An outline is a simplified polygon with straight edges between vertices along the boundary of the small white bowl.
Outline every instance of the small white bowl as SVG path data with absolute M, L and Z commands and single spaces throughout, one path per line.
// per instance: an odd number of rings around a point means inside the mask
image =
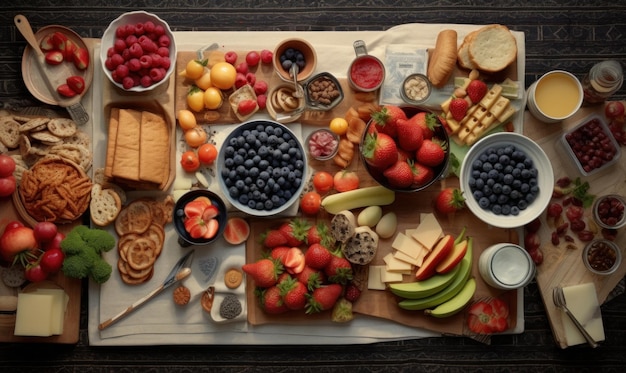
M 174 37 L 168 23 L 155 15 L 144 11 L 132 11 L 121 15 L 109 24 L 103 35 L 101 40 L 100 57 L 103 71 L 112 84 L 113 84 L 121 90 L 128 92 L 145 92 L 152 91 L 157 88 L 166 85 L 172 73 L 175 69 L 177 51 Z M 170 38 L 169 53 L 170 64 L 163 78 L 159 81 L 147 87 L 141 85 L 137 85 L 129 89 L 125 89 L 122 84 L 117 82 L 113 79 L 112 72 L 106 66 L 107 55 L 109 48 L 113 46 L 116 38 L 116 31 L 119 26 L 131 24 L 144 23 L 150 20 L 155 25 L 164 27 L 165 34 Z
M 463 161 L 460 174 L 460 186 L 465 196 L 466 206 L 480 219 L 491 226 L 503 228 L 513 228 L 523 226 L 539 216 L 546 208 L 551 198 L 554 185 L 554 176 L 550 160 L 538 144 L 523 135 L 510 132 L 502 132 L 486 136 L 471 147 Z M 518 215 L 508 214 L 510 215 L 497 214 L 480 206 L 478 201 L 473 194 L 470 182 L 473 162 L 478 159 L 483 152 L 490 148 L 499 148 L 510 145 L 514 145 L 518 149 L 524 152 L 532 161 L 534 166 L 537 170 L 537 185 L 539 189 L 537 197 L 525 208 L 519 210 Z
M 537 119 L 545 123 L 556 123 L 571 117 L 580 109 L 583 99 L 583 92 L 582 85 L 578 79 L 572 74 L 566 71 L 556 70 L 547 73 L 540 77 L 536 82 L 532 84 L 528 90 L 528 95 L 527 106 L 532 115 Z M 559 111 L 563 109 L 570 109 L 565 111 Z

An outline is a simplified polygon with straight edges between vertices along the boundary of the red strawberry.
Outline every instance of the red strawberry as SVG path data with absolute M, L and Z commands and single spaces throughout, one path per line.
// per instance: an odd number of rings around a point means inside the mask
M 308 231 L 306 240 L 307 244 L 311 245 L 317 243 L 318 243 L 328 248 L 332 243 L 332 237 L 330 234 L 328 225 L 325 222 L 321 221 L 315 225 L 311 226 Z
M 254 263 L 247 263 L 242 266 L 242 270 L 250 276 L 255 282 L 256 286 L 264 288 L 270 287 L 277 284 L 278 274 L 282 272 L 282 265 L 270 259 L 264 258 Z
M 406 188 L 410 186 L 413 182 L 413 173 L 408 163 L 401 161 L 397 161 L 395 164 L 385 170 L 383 174 L 386 178 L 390 186 L 396 188 Z
M 445 157 L 445 151 L 446 145 L 441 143 L 441 141 L 435 139 L 433 140 L 424 140 L 422 146 L 417 150 L 416 154 L 416 158 L 417 162 L 427 166 L 434 167 L 438 166 L 444 161 Z
M 279 227 L 279 230 L 283 231 L 286 234 L 288 242 L 286 245 L 296 247 L 302 245 L 304 242 L 310 226 L 309 222 L 305 220 L 296 218 L 289 222 L 286 222 Z
M 360 296 L 361 295 L 361 291 L 355 284 L 351 283 L 346 286 L 345 291 L 344 298 L 347 300 L 351 302 L 355 302 Z
M 49 34 L 45 36 L 44 37 L 40 43 L 40 48 L 45 52 L 53 50 L 55 48 L 53 44 L 52 39 L 53 34 Z
M 66 79 L 66 82 L 71 89 L 74 90 L 77 94 L 81 94 L 84 91 L 85 87 L 85 83 L 84 79 L 80 76 L 71 76 Z
M 296 277 L 299 281 L 306 285 L 309 290 L 311 291 L 321 286 L 326 280 L 326 276 L 321 272 L 308 266 L 305 266 L 302 272 L 299 273 Z
M 507 304 L 498 298 L 492 298 L 492 299 L 477 302 L 471 305 L 468 311 L 468 316 L 467 323 L 469 329 L 474 332 L 480 334 L 490 334 L 505 331 L 508 327 L 508 322 L 509 308 Z
M 398 158 L 397 146 L 393 138 L 386 134 L 378 132 L 380 133 L 373 133 L 366 136 L 363 148 L 362 153 L 367 163 L 373 167 L 382 170 L 394 164 Z
M 245 99 L 245 100 L 240 101 L 238 105 L 237 110 L 240 115 L 245 116 L 252 113 L 257 107 L 257 103 L 256 100 L 249 99 Z
M 465 204 L 465 199 L 462 193 L 462 191 L 457 188 L 448 187 L 440 191 L 435 201 L 435 206 L 438 212 L 445 214 L 454 212 L 463 208 Z
M 68 39 L 66 35 L 59 31 L 57 31 L 52 34 L 51 39 L 52 44 L 54 48 L 59 50 L 62 51 L 65 49 L 65 44 Z
M 265 247 L 270 248 L 274 248 L 280 246 L 284 246 L 288 244 L 288 240 L 287 236 L 283 231 L 276 229 L 269 229 L 262 237 L 262 242 Z
M 285 269 L 291 274 L 297 274 L 301 272 L 304 268 L 306 263 L 305 264 L 305 259 L 304 254 L 300 248 L 296 247 L 291 247 L 288 251 L 284 258 L 284 262 L 283 264 Z
M 407 162 L 413 159 L 414 155 L 414 152 L 409 152 L 402 149 L 398 149 L 398 161 L 403 161 Z
M 258 291 L 257 294 L 259 298 L 261 307 L 265 313 L 272 314 L 280 314 L 285 312 L 289 310 L 284 303 L 280 293 L 280 289 L 276 286 L 272 286 L 272 287 Z
M 483 81 L 479 80 L 472 80 L 469 84 L 466 89 L 467 94 L 473 104 L 477 104 L 484 97 L 488 91 L 487 85 Z
M 290 247 L 288 246 L 278 246 L 271 249 L 270 256 L 271 258 L 277 260 L 283 264 L 284 266 L 284 260 L 286 255 L 290 249 Z
M 404 150 L 410 151 L 414 151 L 418 149 L 421 145 L 424 139 L 422 127 L 414 124 L 407 120 L 401 119 L 397 121 L 397 133 L 398 135 L 397 140 L 400 148 Z
M 54 65 L 58 65 L 63 62 L 64 58 L 62 52 L 57 50 L 53 50 L 48 52 L 45 54 L 45 60 L 47 64 Z
M 395 138 L 397 134 L 397 123 L 398 119 L 407 119 L 405 112 L 399 107 L 394 105 L 384 105 L 377 111 L 372 113 L 371 116 L 374 121 L 375 126 L 378 131 L 382 132 L 387 134 L 393 138 Z
M 76 96 L 77 93 L 67 84 L 62 84 L 57 87 L 57 91 L 61 96 L 69 98 Z
M 449 111 L 454 119 L 457 121 L 461 121 L 465 116 L 469 107 L 469 103 L 465 99 L 461 98 L 454 98 L 450 103 L 449 107 Z
M 285 306 L 291 310 L 299 310 L 304 309 L 307 302 L 307 298 L 306 296 L 308 292 L 307 287 L 301 282 L 293 278 L 289 278 L 279 284 L 278 287 Z
M 419 112 L 411 117 L 409 120 L 410 123 L 417 125 L 421 127 L 423 132 L 423 139 L 431 139 L 434 134 L 434 128 L 438 126 L 437 118 L 436 114 L 424 112 Z
M 73 61 L 75 66 L 80 70 L 84 70 L 89 66 L 90 60 L 89 53 L 85 48 L 81 48 L 79 47 L 74 51 L 73 56 Z
M 308 300 L 306 308 L 306 314 L 317 313 L 322 311 L 331 309 L 335 304 L 342 292 L 342 286 L 338 284 L 331 284 L 326 286 L 315 289 L 312 294 L 308 295 Z
M 340 256 L 332 255 L 330 263 L 324 268 L 325 273 L 330 281 L 335 283 L 344 284 L 351 280 L 353 276 L 352 268 L 350 262 L 345 258 Z
M 331 253 L 328 249 L 319 243 L 316 243 L 309 246 L 305 253 L 305 261 L 306 265 L 312 268 L 317 269 L 324 269 L 331 261 L 333 255 Z
M 418 163 L 414 163 L 411 165 L 413 174 L 413 186 L 418 187 L 426 184 L 431 181 L 434 177 L 434 171 L 429 167 Z

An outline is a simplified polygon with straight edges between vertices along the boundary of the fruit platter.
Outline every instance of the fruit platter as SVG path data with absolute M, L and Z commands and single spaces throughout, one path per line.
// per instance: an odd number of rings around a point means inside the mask
M 109 269 L 102 274 L 93 260 L 91 272 L 62 267 L 44 278 L 66 290 L 72 307 L 76 307 L 77 278 L 87 279 L 89 299 L 89 337 L 91 345 L 331 343 L 361 343 L 449 335 L 464 336 L 487 342 L 492 334 L 524 332 L 523 288 L 501 289 L 485 282 L 478 260 L 489 247 L 504 243 L 519 245 L 528 252 L 541 287 L 545 270 L 561 260 L 543 243 L 554 220 L 542 221 L 556 180 L 562 178 L 543 156 L 554 153 L 554 134 L 526 129 L 541 126 L 524 111 L 524 36 L 501 26 L 403 24 L 384 32 L 314 33 L 258 32 L 243 38 L 236 32 L 171 32 L 163 20 L 146 21 L 134 12 L 125 22 L 122 16 L 103 38 L 86 40 L 94 65 L 93 80 L 83 103 L 91 114 L 90 130 L 92 162 L 86 169 L 91 188 L 87 227 L 77 219 L 63 223 L 65 262 L 79 252 L 71 242 L 84 242 Z M 510 168 L 536 167 L 522 176 L 535 188 L 516 207 L 475 212 L 481 198 L 465 187 L 460 166 L 489 135 L 505 132 L 522 137 L 531 133 L 543 150 L 530 152 Z M 350 72 L 356 48 L 364 43 L 372 60 L 385 61 L 385 74 L 379 78 L 380 90 L 358 89 Z M 408 34 L 424 59 L 409 72 L 398 70 L 390 46 L 404 44 Z M 420 87 L 420 106 L 402 102 L 403 78 L 416 74 L 426 77 L 430 85 Z M 493 33 L 504 41 L 495 48 L 501 60 L 494 66 L 473 43 Z M 172 285 L 166 277 L 181 257 L 192 258 Z M 111 324 L 102 323 L 149 295 L 151 300 Z M 484 214 L 511 217 L 513 225 L 490 224 Z M 505 161 L 498 161 L 491 180 L 504 176 Z M 622 265 L 616 274 L 604 277 L 601 283 L 611 285 L 624 271 Z M 46 339 L 20 329 L 18 340 Z M 21 207 L 6 219 L 23 220 Z M 579 235 L 569 244 L 581 245 L 589 239 Z M 94 231 L 107 237 L 90 244 Z M 124 54 L 122 43 L 138 45 Z M 43 290 L 47 302 L 61 302 Z M 617 159 L 606 166 L 622 167 Z M 12 319 L 5 327 L 13 334 Z M 69 324 L 77 324 L 76 314 Z

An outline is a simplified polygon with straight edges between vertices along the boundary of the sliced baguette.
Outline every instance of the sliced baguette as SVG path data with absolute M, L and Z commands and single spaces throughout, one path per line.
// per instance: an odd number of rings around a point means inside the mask
M 468 52 L 470 60 L 479 70 L 487 72 L 498 72 L 504 69 L 514 61 L 517 55 L 517 45 L 514 37 L 507 27 L 499 24 L 494 24 L 483 27 L 475 32 L 468 46 Z
M 92 187 L 90 206 L 90 215 L 93 222 L 99 226 L 106 226 L 115 221 L 122 207 L 121 199 L 117 193 L 111 189 L 104 189 L 98 184 L 94 184 Z
M 457 56 L 459 65 L 463 68 L 470 70 L 476 69 L 476 65 L 471 61 L 469 54 L 469 45 L 477 31 L 473 31 L 467 34 L 458 50 Z

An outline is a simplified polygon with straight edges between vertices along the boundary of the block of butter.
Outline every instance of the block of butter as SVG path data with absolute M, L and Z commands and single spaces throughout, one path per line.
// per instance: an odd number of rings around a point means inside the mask
M 59 335 L 63 333 L 64 318 L 67 305 L 69 299 L 66 293 L 61 289 L 54 289 L 40 288 L 33 292 L 22 293 L 18 293 L 17 309 L 14 335 L 25 336 L 37 336 L 44 337 L 54 335 Z
M 568 308 L 571 312 L 584 327 L 594 340 L 598 342 L 603 341 L 605 337 L 601 313 L 597 297 L 595 286 L 593 282 L 565 287 L 564 286 L 563 290 Z M 564 313 L 562 317 L 566 341 L 568 346 L 572 346 L 580 344 L 586 343 L 584 338 L 570 319 Z

